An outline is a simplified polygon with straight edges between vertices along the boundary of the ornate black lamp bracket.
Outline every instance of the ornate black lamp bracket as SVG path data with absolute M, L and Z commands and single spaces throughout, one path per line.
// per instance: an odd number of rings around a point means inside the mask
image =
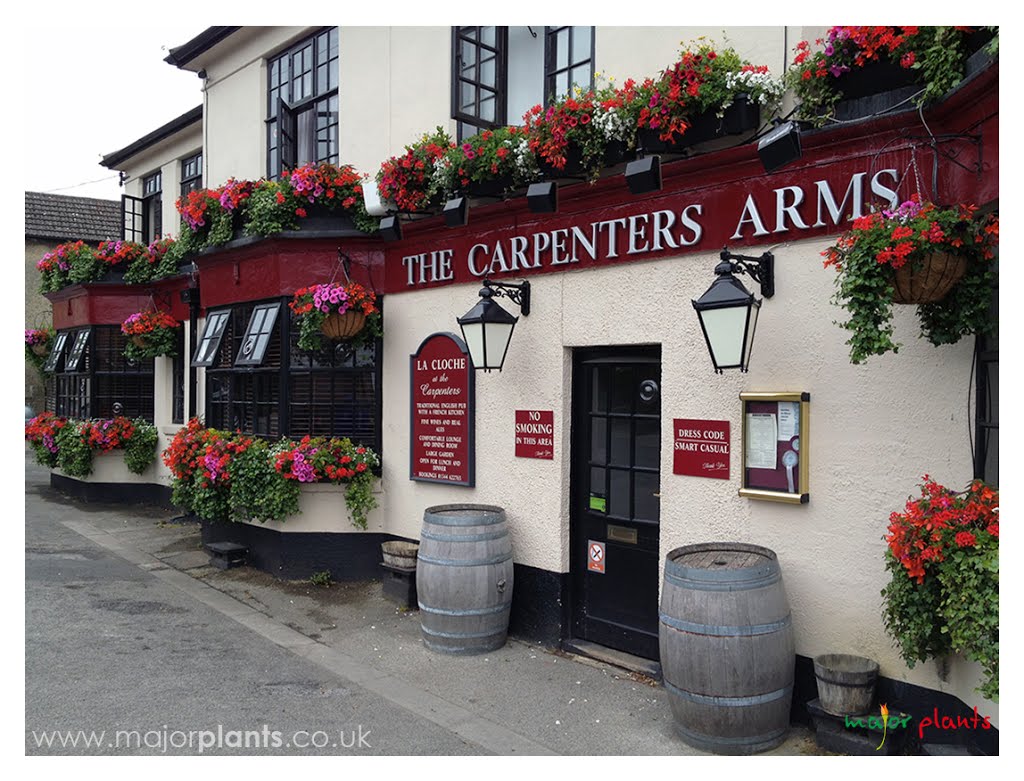
M 766 252 L 757 257 L 729 253 L 727 246 L 720 253 L 721 261 L 715 269 L 715 274 L 736 273 L 744 273 L 759 283 L 762 295 L 766 298 L 772 298 L 775 292 L 774 275 L 774 257 L 772 253 Z
M 483 287 L 479 295 L 484 298 L 499 297 L 505 297 L 520 306 L 522 315 L 528 316 L 530 312 L 530 283 L 526 281 L 519 283 L 503 283 L 491 281 L 485 278 L 482 283 Z

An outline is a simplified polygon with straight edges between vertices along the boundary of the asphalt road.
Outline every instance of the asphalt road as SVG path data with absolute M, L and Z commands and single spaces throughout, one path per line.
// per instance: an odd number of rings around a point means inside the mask
M 62 522 L 76 513 L 101 512 L 103 508 L 67 504 L 42 483 L 47 473 L 29 465 L 26 489 L 26 754 L 251 754 L 450 755 L 483 753 L 477 745 L 303 659 L 67 528 Z

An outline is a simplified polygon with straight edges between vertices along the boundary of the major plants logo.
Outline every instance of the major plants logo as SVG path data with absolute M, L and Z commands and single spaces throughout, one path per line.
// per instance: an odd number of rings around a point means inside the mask
M 911 718 L 910 714 L 902 717 L 890 716 L 887 704 L 880 704 L 880 716 L 855 717 L 845 716 L 845 724 L 846 728 L 866 728 L 870 730 L 882 729 L 882 736 L 881 741 L 875 750 L 881 750 L 886 738 L 888 728 L 898 729 L 905 729 Z

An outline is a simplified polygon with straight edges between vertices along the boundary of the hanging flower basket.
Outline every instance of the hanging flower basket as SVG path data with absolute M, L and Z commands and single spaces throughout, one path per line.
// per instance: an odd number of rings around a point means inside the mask
M 342 314 L 331 314 L 326 317 L 321 325 L 321 331 L 327 338 L 333 341 L 342 341 L 350 338 L 361 332 L 366 323 L 366 315 L 361 311 L 351 310 Z
M 919 261 L 911 261 L 899 268 L 893 270 L 894 303 L 903 304 L 920 304 L 938 302 L 945 298 L 965 274 L 967 267 L 964 257 L 942 252 L 932 252 Z
M 162 356 L 174 356 L 177 351 L 177 339 L 181 325 L 172 315 L 161 311 L 146 311 L 132 314 L 122 323 L 121 330 L 128 340 L 123 353 L 128 358 L 135 361 Z
M 334 342 L 347 342 L 354 345 L 369 341 L 381 334 L 380 321 L 380 311 L 376 304 L 376 295 L 355 281 L 345 284 L 317 284 L 297 290 L 289 306 L 294 320 L 299 326 L 298 348 L 309 351 L 317 351 L 324 348 L 324 339 Z
M 861 363 L 869 356 L 897 352 L 901 345 L 894 340 L 893 304 L 916 304 L 922 336 L 934 345 L 955 344 L 965 336 L 992 332 L 993 322 L 988 311 L 996 275 L 993 262 L 998 241 L 998 218 L 996 214 L 977 215 L 975 206 L 961 204 L 942 208 L 923 200 L 916 194 L 896 208 L 872 212 L 854 220 L 852 228 L 838 238 L 835 244 L 824 251 L 825 267 L 833 267 L 837 272 L 834 302 L 849 312 L 849 320 L 838 324 L 848 331 L 851 363 Z
M 47 344 L 41 344 L 37 343 L 31 345 L 31 349 L 34 355 L 42 357 L 48 354 L 49 349 Z

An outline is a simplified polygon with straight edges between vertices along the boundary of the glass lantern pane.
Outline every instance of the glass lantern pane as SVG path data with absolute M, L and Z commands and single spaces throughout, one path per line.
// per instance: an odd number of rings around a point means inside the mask
M 714 357 L 717 367 L 739 367 L 742 359 L 748 307 L 741 306 L 699 311 Z
M 488 323 L 485 328 L 485 342 L 486 358 L 488 367 L 496 369 L 501 367 L 511 336 L 514 324 Z

